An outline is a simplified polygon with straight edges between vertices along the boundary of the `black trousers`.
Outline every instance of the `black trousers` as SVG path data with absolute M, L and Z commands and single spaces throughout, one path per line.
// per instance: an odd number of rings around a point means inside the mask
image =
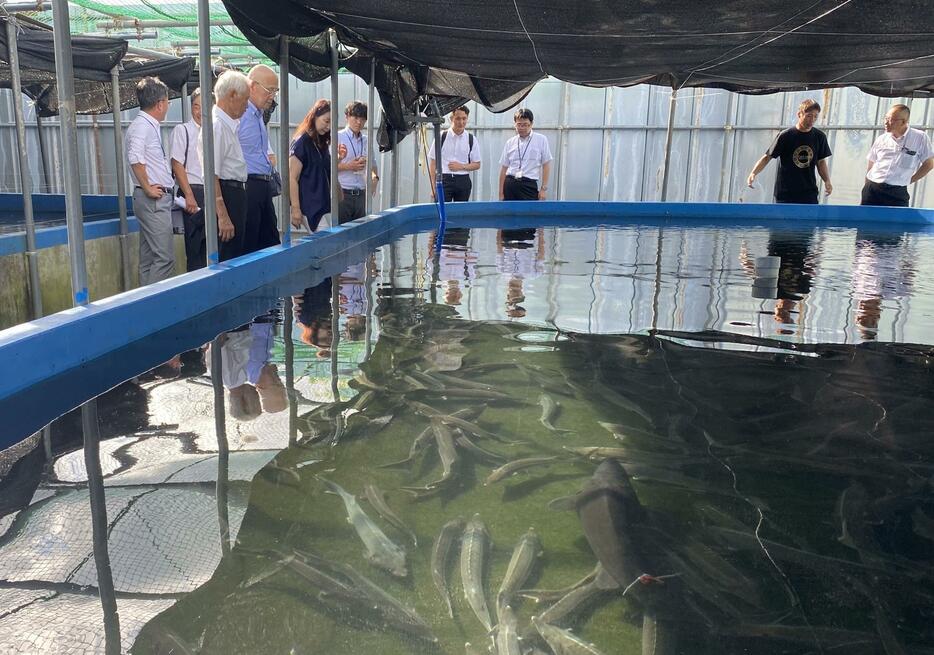
M 818 192 L 816 191 L 812 194 L 804 194 L 797 196 L 784 196 L 780 198 L 776 196 L 775 198 L 775 202 L 781 204 L 789 203 L 798 204 L 819 204 Z
M 220 183 L 223 200 L 235 231 L 233 238 L 227 241 L 219 241 L 219 261 L 225 261 L 247 253 L 244 246 L 246 234 L 247 216 L 247 193 L 243 183 L 238 181 L 221 180 Z
M 465 202 L 470 200 L 472 189 L 472 183 L 469 175 L 442 174 L 442 181 L 445 202 Z
M 878 206 L 888 206 L 909 207 L 910 197 L 906 187 L 874 182 L 866 179 L 861 195 L 861 205 Z
M 189 214 L 183 210 L 184 235 L 186 258 L 186 271 L 192 271 L 206 266 L 206 242 L 204 218 L 204 186 L 199 184 L 191 184 L 191 189 L 199 209 L 195 214 Z M 182 189 L 178 189 L 177 196 L 183 197 Z
M 342 189 L 343 193 L 343 198 L 339 204 L 339 224 L 344 224 L 366 215 L 366 208 L 365 189 Z
M 276 213 L 273 201 L 273 194 L 272 182 L 261 178 L 249 176 L 246 184 L 247 210 L 244 249 L 244 253 L 250 253 L 280 243 Z
M 538 181 L 530 178 L 517 178 L 513 176 L 507 175 L 505 179 L 504 188 L 504 200 L 508 201 L 517 200 L 538 200 Z

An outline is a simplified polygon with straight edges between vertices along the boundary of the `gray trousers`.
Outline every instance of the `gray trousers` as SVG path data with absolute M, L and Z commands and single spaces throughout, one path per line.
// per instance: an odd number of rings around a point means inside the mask
M 171 193 L 166 193 L 158 200 L 149 198 L 139 187 L 133 191 L 133 209 L 139 225 L 139 282 L 141 287 L 170 277 L 174 274 L 175 264 L 174 241 L 172 219 L 173 198 Z

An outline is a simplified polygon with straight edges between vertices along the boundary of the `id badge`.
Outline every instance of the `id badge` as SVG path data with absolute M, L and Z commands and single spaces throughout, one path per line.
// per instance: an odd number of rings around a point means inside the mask
M 522 179 L 523 177 L 523 173 L 520 169 L 515 176 L 516 179 Z

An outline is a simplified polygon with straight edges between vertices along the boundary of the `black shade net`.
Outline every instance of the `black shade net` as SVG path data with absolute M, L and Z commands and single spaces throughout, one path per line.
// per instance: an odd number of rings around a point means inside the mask
M 892 0 L 884 4 L 851 0 L 734 0 L 712 3 L 693 0 L 575 0 L 466 0 L 456 3 L 395 0 L 223 0 L 231 16 L 246 37 L 266 55 L 278 61 L 280 34 L 289 40 L 290 72 L 305 81 L 318 81 L 330 74 L 326 29 L 334 28 L 344 49 L 340 65 L 369 80 L 371 57 L 377 60 L 376 85 L 387 115 L 379 137 L 383 150 L 414 127 L 406 116 L 423 108 L 425 96 L 437 96 L 444 111 L 468 100 L 477 101 L 496 112 L 518 105 L 536 82 L 549 75 L 576 84 L 603 87 L 647 83 L 673 87 L 712 87 L 753 94 L 851 86 L 881 97 L 925 96 L 934 91 L 934 3 L 929 0 Z
M 180 97 L 183 84 L 190 81 L 192 91 L 198 81 L 193 75 L 195 60 L 190 58 L 169 59 L 151 58 L 128 53 L 128 44 L 125 40 L 104 37 L 74 36 L 72 40 L 76 111 L 80 114 L 100 114 L 113 112 L 111 69 L 119 65 L 121 110 L 137 107 L 136 85 L 140 79 L 149 76 L 159 77 L 169 88 L 170 98 Z M 59 109 L 52 30 L 45 25 L 23 18 L 16 18 L 18 49 L 22 90 L 35 103 L 37 114 L 44 117 L 57 115 Z M 12 88 L 6 26 L 0 32 L 0 88 Z

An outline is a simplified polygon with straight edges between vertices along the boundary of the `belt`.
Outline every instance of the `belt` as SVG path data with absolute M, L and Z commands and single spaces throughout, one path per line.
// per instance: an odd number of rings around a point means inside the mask
M 459 178 L 469 177 L 469 173 L 461 174 L 445 173 L 447 174 L 442 174 L 442 179 L 455 180 Z
M 220 179 L 219 182 L 222 186 L 230 186 L 242 189 L 245 189 L 246 183 L 242 181 L 230 179 Z
M 248 177 L 249 180 L 262 180 L 268 182 L 272 181 L 273 178 L 271 174 L 249 174 Z
M 171 188 L 160 185 L 151 185 L 161 190 L 165 193 L 171 193 Z M 134 191 L 136 189 L 143 190 L 142 187 L 138 185 L 134 187 Z
M 908 186 L 898 185 L 894 185 L 883 182 L 875 182 L 867 179 L 867 181 L 871 183 L 879 186 L 883 188 L 900 189 L 904 189 Z
M 360 196 L 364 194 L 364 189 L 356 189 L 342 188 L 343 193 L 347 195 L 354 196 Z
M 507 179 L 511 179 L 519 181 L 529 181 L 533 182 L 538 183 L 538 179 L 524 176 L 521 178 L 519 178 L 513 175 L 507 175 L 506 177 Z

